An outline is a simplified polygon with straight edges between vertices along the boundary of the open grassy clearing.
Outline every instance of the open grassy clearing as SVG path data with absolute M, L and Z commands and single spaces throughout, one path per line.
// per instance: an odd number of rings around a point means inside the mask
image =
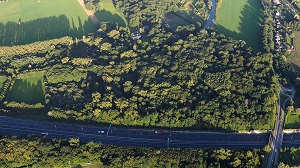
M 113 4 L 111 0 L 102 0 L 104 10 L 99 11 L 95 12 L 95 15 L 101 23 L 102 22 L 109 21 L 116 22 L 121 26 L 127 26 L 128 24 L 123 14 L 119 11 L 117 11 Z
M 252 47 L 254 50 L 258 51 L 262 50 L 261 35 L 262 13 L 262 8 L 260 0 L 223 0 L 222 4 L 217 14 L 218 19 L 214 27 L 221 33 L 228 37 L 232 37 L 238 40 L 244 40 L 248 46 Z
M 175 29 L 179 26 L 183 26 L 191 24 L 187 22 L 180 17 L 175 15 L 171 13 L 167 13 L 164 18 L 164 23 L 168 24 L 173 30 L 177 30 Z
M 8 95 L 8 99 L 9 101 L 13 101 L 21 103 L 23 102 L 29 104 L 43 103 L 45 102 L 45 98 L 44 96 L 45 92 L 45 88 L 43 78 L 44 72 L 28 72 L 30 73 L 22 74 L 18 75 L 14 82 L 14 84 L 11 91 L 10 91 Z
M 290 54 L 292 55 L 287 58 L 287 62 L 293 67 L 300 73 L 300 31 L 295 31 L 294 34 L 295 34 L 294 41 L 294 51 Z
M 79 4 L 77 0 L 43 0 L 39 3 L 35 0 L 12 0 L 0 3 L 0 45 L 7 45 L 24 44 L 36 41 L 46 40 L 50 39 L 57 38 L 68 35 L 68 36 L 77 37 L 81 38 L 82 36 L 95 31 L 96 27 L 92 21 L 88 17 L 88 16 Z
M 7 80 L 7 77 L 4 76 L 0 76 L 0 95 L 2 93 L 3 89 L 3 85 L 6 80 Z
M 285 128 L 288 129 L 296 129 L 300 128 L 300 115 L 295 113 L 290 113 L 286 116 L 285 123 Z

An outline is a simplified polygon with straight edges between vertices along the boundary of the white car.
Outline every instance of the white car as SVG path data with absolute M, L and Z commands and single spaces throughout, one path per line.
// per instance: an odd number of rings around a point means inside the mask
M 102 131 L 98 131 L 98 133 L 104 134 L 106 132 Z

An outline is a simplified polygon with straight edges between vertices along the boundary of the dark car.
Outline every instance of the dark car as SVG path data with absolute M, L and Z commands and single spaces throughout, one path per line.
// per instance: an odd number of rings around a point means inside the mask
M 161 130 L 158 130 L 154 132 L 157 134 L 161 134 L 165 133 Z

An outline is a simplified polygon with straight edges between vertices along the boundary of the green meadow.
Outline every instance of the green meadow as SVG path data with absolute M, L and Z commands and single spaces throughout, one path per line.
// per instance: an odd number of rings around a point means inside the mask
M 244 40 L 248 46 L 252 47 L 256 51 L 262 51 L 261 34 L 261 27 L 263 19 L 261 0 L 223 0 L 220 8 L 217 13 L 217 21 L 214 26 L 219 32 L 224 34 L 227 37 L 232 37 L 238 40 Z
M 7 77 L 3 76 L 0 76 L 0 95 L 2 93 L 3 89 L 4 82 L 7 80 Z
M 44 72 L 28 72 L 30 73 L 22 74 L 18 75 L 14 82 L 12 89 L 8 94 L 8 100 L 11 101 L 22 103 L 23 102 L 29 104 L 44 103 L 45 101 L 45 95 L 44 97 L 45 92 L 45 88 L 43 78 Z
M 287 115 L 285 121 L 285 128 L 290 129 L 299 129 L 300 127 L 300 115 L 299 115 L 295 113 L 291 113 Z
M 100 22 L 104 22 L 109 21 L 116 22 L 121 26 L 127 26 L 128 24 L 123 14 L 119 11 L 117 11 L 114 5 L 111 0 L 101 0 L 101 3 L 103 3 L 103 10 L 95 12 L 95 16 L 97 17 Z
M 96 27 L 82 8 L 77 0 L 42 0 L 39 4 L 37 0 L 9 0 L 8 2 L 4 2 L 0 3 L 0 45 L 11 45 L 26 44 L 32 42 L 57 38 L 64 36 L 69 36 L 81 38 L 82 36 L 95 31 Z

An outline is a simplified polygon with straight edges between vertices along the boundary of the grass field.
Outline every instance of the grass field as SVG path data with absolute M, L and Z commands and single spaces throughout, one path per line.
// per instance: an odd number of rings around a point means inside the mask
M 262 13 L 262 8 L 260 0 L 223 0 L 222 4 L 217 14 L 218 19 L 214 27 L 221 33 L 228 37 L 232 37 L 238 40 L 244 40 L 248 46 L 252 47 L 256 51 L 262 51 L 261 35 Z
M 294 43 L 294 51 L 290 54 L 292 55 L 287 58 L 287 62 L 293 67 L 300 73 L 300 31 L 295 31 L 294 34 L 295 32 Z
M 44 91 L 45 93 L 43 78 L 44 72 L 29 72 L 31 73 L 22 74 L 18 75 L 14 82 L 13 89 L 9 92 L 8 96 L 8 100 L 11 101 L 19 102 L 19 103 L 23 102 L 29 104 L 44 103 L 45 100 L 44 95 Z
M 121 26 L 127 26 L 128 24 L 123 14 L 115 9 L 114 4 L 109 0 L 102 0 L 100 1 L 104 4 L 103 5 L 104 10 L 95 12 L 95 15 L 101 23 L 102 22 L 109 21 L 116 22 Z
M 39 3 L 35 0 L 9 0 L 8 2 L 4 2 L 0 3 L 0 45 L 5 45 L 24 44 L 36 41 L 51 39 L 60 37 L 68 35 L 69 36 L 82 38 L 82 35 L 86 35 L 91 32 L 95 32 L 96 28 L 92 21 L 88 17 L 84 10 L 82 8 L 77 0 L 43 0 Z M 21 24 L 18 22 L 21 21 Z
M 300 128 L 300 115 L 294 114 L 295 113 L 291 113 L 287 115 L 285 121 L 285 128 L 288 129 L 296 129 Z
M 7 77 L 4 76 L 0 76 L 0 95 L 2 93 L 3 89 L 3 85 L 6 80 L 7 80 Z

